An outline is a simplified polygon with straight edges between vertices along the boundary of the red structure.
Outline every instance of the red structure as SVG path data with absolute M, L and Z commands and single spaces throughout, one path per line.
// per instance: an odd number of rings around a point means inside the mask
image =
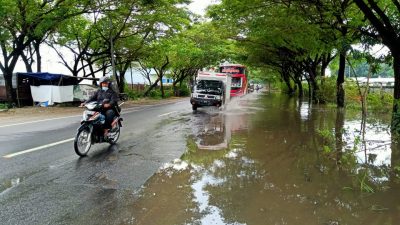
M 228 73 L 232 75 L 232 82 L 230 96 L 233 97 L 237 96 L 241 96 L 247 93 L 248 80 L 247 77 L 247 69 L 244 65 L 238 64 L 221 64 L 219 67 L 219 72 L 224 73 Z

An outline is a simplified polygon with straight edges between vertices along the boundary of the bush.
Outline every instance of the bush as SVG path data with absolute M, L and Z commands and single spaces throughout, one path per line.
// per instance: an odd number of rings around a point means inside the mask
M 172 89 L 165 89 L 164 92 L 164 98 L 169 98 L 175 95 L 174 94 L 174 93 Z M 161 96 L 161 91 L 160 94 Z
M 128 96 L 128 98 L 132 100 L 137 99 L 141 97 L 142 97 L 142 93 L 141 93 L 136 90 L 131 89 L 128 85 L 125 85 L 124 89 L 124 93 Z
M 326 103 L 332 102 L 336 102 L 336 77 L 330 77 L 328 78 L 324 78 L 323 81 L 320 86 L 319 89 L 316 94 L 317 99 L 321 102 L 328 102 Z
M 7 103 L 0 103 L 0 109 L 8 109 L 9 108 Z
M 285 82 L 280 82 L 280 88 L 281 92 L 291 94 L 289 91 L 288 87 Z M 290 85 L 293 87 L 295 87 L 294 82 L 292 81 L 290 81 Z
M 367 104 L 368 110 L 376 112 L 388 112 L 392 110 L 393 104 L 393 94 L 383 91 L 370 91 L 367 96 Z M 323 82 L 317 82 L 320 83 L 319 89 L 317 93 L 317 99 L 321 102 L 327 103 L 336 106 L 337 101 L 336 96 L 337 91 L 336 88 L 336 83 L 337 77 L 333 75 L 332 77 L 324 78 Z M 344 86 L 345 92 L 345 100 L 346 108 L 361 109 L 361 97 L 356 82 L 352 80 L 345 80 Z M 283 93 L 288 93 L 288 88 L 284 82 L 280 82 L 280 88 Z M 303 81 L 303 88 L 304 94 L 307 94 L 309 88 L 307 83 Z
M 393 102 L 393 96 L 391 93 L 383 92 L 372 92 L 370 91 L 367 96 L 367 105 L 368 109 L 373 111 L 380 112 L 387 112 L 392 110 Z M 345 83 L 346 101 L 347 106 L 351 108 L 360 108 L 361 106 L 361 97 L 357 86 L 355 82 L 353 81 L 346 81 Z
M 367 100 L 369 108 L 373 110 L 373 111 L 382 112 L 387 112 L 391 110 L 393 105 L 393 98 L 392 94 L 385 92 L 373 92 L 368 95 Z
M 177 87 L 177 95 L 175 96 L 181 96 L 179 97 L 188 96 L 190 95 L 190 91 L 188 87 L 185 85 L 184 85 L 180 87 Z
M 155 99 L 161 99 L 162 97 L 161 90 L 155 89 L 154 89 L 150 91 L 148 95 L 148 97 Z
M 353 81 L 346 80 L 344 84 L 345 90 L 345 101 L 349 103 L 353 103 L 359 104 L 361 100 L 361 96 L 360 96 L 358 88 L 356 83 Z

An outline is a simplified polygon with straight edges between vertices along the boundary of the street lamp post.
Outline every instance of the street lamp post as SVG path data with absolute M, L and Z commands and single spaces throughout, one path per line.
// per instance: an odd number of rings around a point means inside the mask
M 114 48 L 113 39 L 112 30 L 113 26 L 111 17 L 109 17 L 110 29 L 110 48 L 111 62 L 112 72 L 112 76 L 117 82 L 118 85 L 119 83 L 119 82 L 116 71 L 115 64 Z M 118 93 L 119 91 L 119 86 L 117 89 Z M 111 9 L 110 10 L 111 12 Z

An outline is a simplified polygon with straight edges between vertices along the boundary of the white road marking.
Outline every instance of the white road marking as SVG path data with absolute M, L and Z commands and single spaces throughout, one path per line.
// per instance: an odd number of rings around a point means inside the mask
M 25 122 L 13 124 L 3 125 L 0 126 L 0 128 L 15 126 L 22 125 L 30 124 L 34 123 L 50 121 L 54 120 L 70 118 L 81 116 L 82 115 L 73 115 L 75 116 L 60 117 L 48 119 L 46 119 L 34 121 Z
M 71 118 L 76 117 L 81 117 L 82 115 L 83 114 L 78 114 L 80 115 L 77 115 L 62 117 L 53 118 L 40 120 L 25 122 L 18 123 L 14 124 L 0 125 L 0 128 L 16 126 L 20 125 L 24 125 L 29 124 L 43 122 L 55 120 Z M 153 106 L 159 106 L 171 104 L 171 102 L 166 102 L 168 103 L 164 103 L 152 105 L 147 105 L 136 107 L 127 108 L 122 111 L 122 113 L 123 115 L 129 113 L 145 110 L 146 109 Z M 177 101 L 179 102 L 175 102 L 175 104 L 179 104 L 187 101 Z M 131 111 L 129 110 L 134 109 Z M 126 110 L 128 111 L 125 111 Z
M 69 138 L 71 139 L 68 139 L 61 141 L 45 145 L 33 148 L 26 150 L 21 151 L 14 153 L 3 156 L 3 158 L 10 158 L 24 154 L 40 150 L 51 147 L 65 143 L 69 142 L 74 140 L 74 138 Z
M 24 154 L 37 151 L 40 150 L 58 145 L 69 142 L 74 140 L 74 138 L 70 138 L 65 140 L 45 145 L 25 150 L 10 154 L 3 156 L 3 158 L 10 158 Z M 0 128 L 13 126 L 22 125 L 41 122 L 50 121 L 60 119 L 71 118 L 81 116 L 79 115 L 74 115 L 76 116 L 71 116 L 54 118 L 41 120 L 26 122 L 14 124 L 12 124 L 0 126 Z M 152 106 L 158 106 L 156 105 L 150 105 L 147 107 L 139 107 L 138 109 L 135 107 L 127 108 L 128 111 L 123 112 L 122 114 L 125 114 L 144 110 Z M 174 111 L 164 114 L 157 116 L 160 117 L 175 113 L 178 111 Z M 182 103 L 186 101 L 180 101 L 175 103 L 176 104 Z M 164 105 L 169 104 L 171 103 L 165 103 L 161 104 L 157 104 L 160 105 Z M 134 109 L 132 110 L 130 112 L 130 109 Z
M 161 117 L 169 115 L 177 112 L 178 111 L 173 111 L 171 112 L 159 115 L 157 116 L 160 117 Z

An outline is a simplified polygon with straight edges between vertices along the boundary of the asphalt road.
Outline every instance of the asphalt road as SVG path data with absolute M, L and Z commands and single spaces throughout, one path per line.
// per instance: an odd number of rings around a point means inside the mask
M 124 123 L 120 139 L 116 145 L 102 144 L 97 144 L 92 147 L 88 157 L 80 158 L 76 155 L 73 149 L 73 138 L 79 125 L 80 115 L 37 122 L 33 121 L 12 125 L 0 126 L 0 224 L 129 224 L 132 219 L 126 211 L 122 210 L 126 204 L 134 200 L 135 194 L 146 181 L 150 177 L 164 164 L 180 157 L 185 150 L 187 133 L 190 129 L 190 119 L 193 115 L 188 98 L 172 103 L 150 106 L 137 107 L 123 110 Z

